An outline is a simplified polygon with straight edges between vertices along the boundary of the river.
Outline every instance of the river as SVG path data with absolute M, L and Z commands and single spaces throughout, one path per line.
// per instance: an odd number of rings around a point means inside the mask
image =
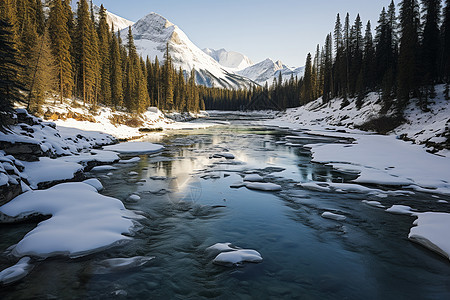
M 363 200 L 380 200 L 376 196 L 362 193 L 328 193 L 303 189 L 295 184 L 309 181 L 348 182 L 357 175 L 339 173 L 326 166 L 312 163 L 310 152 L 300 147 L 285 146 L 286 136 L 297 135 L 309 137 L 301 132 L 293 133 L 286 129 L 256 126 L 245 120 L 228 116 L 228 123 L 206 129 L 170 131 L 167 135 L 156 135 L 146 140 L 164 144 L 167 148 L 161 155 L 142 155 L 140 162 L 122 165 L 116 170 L 88 174 L 100 179 L 104 186 L 102 193 L 122 200 L 128 209 L 140 211 L 146 218 L 140 221 L 139 229 L 129 243 L 81 258 L 73 259 L 61 257 L 48 259 L 38 263 L 31 274 L 19 283 L 1 288 L 0 295 L 3 299 L 199 299 L 206 298 L 237 299 L 450 299 L 450 268 L 447 260 L 406 239 L 415 217 L 390 214 L 379 208 L 367 205 Z M 257 250 L 264 260 L 256 264 L 249 263 L 231 268 L 213 264 L 214 256 L 204 250 L 212 244 L 230 242 L 238 247 Z M 119 272 L 94 272 L 96 263 L 105 259 L 137 256 L 155 257 L 143 266 Z M 265 192 L 229 186 L 241 181 L 246 174 L 260 174 L 265 181 L 279 184 L 283 190 L 276 192 Z M 36 224 L 0 225 L 0 248 L 5 249 L 16 242 Z M 383 204 L 403 202 L 414 203 L 419 207 L 427 207 L 430 195 L 417 192 L 413 195 L 401 194 L 384 199 Z M 303 139 L 301 143 L 348 143 L 335 138 Z M 323 218 L 321 214 L 327 211 L 347 216 L 343 222 Z M 236 159 L 212 158 L 215 153 L 232 153 Z M 132 194 L 140 195 L 140 199 L 129 199 Z M 448 201 L 450 197 L 439 196 Z

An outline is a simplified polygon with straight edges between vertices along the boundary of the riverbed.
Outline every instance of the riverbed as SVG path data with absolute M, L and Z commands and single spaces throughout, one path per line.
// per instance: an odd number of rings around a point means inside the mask
M 378 202 L 385 208 L 395 204 L 411 205 L 418 209 L 450 212 L 449 206 L 441 204 L 450 200 L 448 196 L 401 190 L 380 186 L 366 186 L 378 192 L 328 192 L 303 188 L 296 184 L 309 182 L 348 183 L 359 175 L 349 172 L 339 172 L 326 165 L 311 162 L 311 153 L 302 144 L 325 143 L 352 143 L 348 139 L 310 136 L 305 132 L 255 125 L 243 118 L 222 117 L 209 120 L 220 125 L 205 129 L 174 130 L 165 135 L 150 136 L 146 141 L 163 144 L 166 148 L 161 154 L 140 155 L 140 161 L 120 165 L 117 169 L 87 174 L 100 180 L 104 187 L 103 194 L 122 200 L 127 208 L 138 212 L 146 218 L 139 221 L 138 229 L 130 242 L 86 257 L 71 259 L 59 256 L 36 263 L 33 271 L 22 282 L 0 289 L 1 299 L 198 299 L 207 298 L 230 299 L 402 299 L 450 299 L 450 270 L 448 260 L 407 239 L 415 217 L 388 213 L 382 208 L 367 204 Z M 264 261 L 229 267 L 213 264 L 214 255 L 205 250 L 212 244 L 229 242 L 238 247 L 257 250 Z M 99 262 L 113 258 L 128 258 L 137 256 L 152 257 L 146 264 L 128 269 L 95 271 Z M 3 250 L 15 243 L 36 224 L 2 225 L 0 246 Z M 258 173 L 263 182 L 279 185 L 282 190 L 271 192 L 253 190 L 241 185 L 245 176 Z M 324 212 L 330 212 L 346 218 L 338 220 L 321 217 Z M 234 159 L 214 155 L 232 153 Z M 292 140 L 293 135 L 300 137 Z

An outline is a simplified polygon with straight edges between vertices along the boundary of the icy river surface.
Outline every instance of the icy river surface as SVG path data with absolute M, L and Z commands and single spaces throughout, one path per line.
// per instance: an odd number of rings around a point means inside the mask
M 298 186 L 299 182 L 349 182 L 358 175 L 338 173 L 325 165 L 311 163 L 311 154 L 299 145 L 315 143 L 348 143 L 335 138 L 314 138 L 302 133 L 275 128 L 254 126 L 244 120 L 235 119 L 216 127 L 205 129 L 171 131 L 168 135 L 151 137 L 147 141 L 163 144 L 167 148 L 160 155 L 140 155 L 140 161 L 117 165 L 115 170 L 88 173 L 92 177 L 99 178 L 104 186 L 103 194 L 121 199 L 129 210 L 141 211 L 146 218 L 139 221 L 139 228 L 130 242 L 81 258 L 53 258 L 37 263 L 30 275 L 15 285 L 0 287 L 0 299 L 200 299 L 204 298 L 239 299 L 450 299 L 450 266 L 448 260 L 407 239 L 415 217 L 388 213 L 384 210 L 394 204 L 404 204 L 432 211 L 438 199 L 450 201 L 449 197 L 413 192 L 392 192 L 381 186 L 369 186 L 372 191 L 346 192 L 332 192 Z M 206 250 L 210 245 L 227 242 L 241 248 L 258 250 L 263 259 L 261 263 L 245 263 L 232 267 L 213 264 L 216 254 Z M 1 225 L 1 250 L 18 242 L 35 224 Z M 278 191 L 261 191 L 248 188 L 242 184 L 246 175 L 248 179 L 276 184 L 282 188 Z M 115 258 L 133 258 L 133 263 L 114 261 Z M 285 138 L 295 134 L 302 138 L 292 140 Z M 448 204 L 440 209 L 450 211 Z

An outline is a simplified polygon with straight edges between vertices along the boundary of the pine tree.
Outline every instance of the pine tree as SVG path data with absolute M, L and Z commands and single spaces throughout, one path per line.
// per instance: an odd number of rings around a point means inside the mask
M 325 42 L 324 51 L 324 60 L 323 65 L 324 63 L 323 72 L 323 100 L 326 104 L 331 98 L 332 93 L 333 95 L 332 86 L 332 41 L 331 32 L 327 37 Z
M 114 108 L 116 108 L 123 105 L 123 89 L 122 76 L 123 78 L 122 71 L 122 61 L 120 51 L 120 47 L 118 39 L 114 33 L 114 27 L 111 34 L 110 58 L 110 75 L 111 97 L 111 103 Z
M 91 19 L 88 5 L 86 0 L 80 0 L 78 3 L 76 30 L 75 28 L 76 38 L 75 49 L 79 81 L 78 82 L 78 88 L 84 103 L 88 102 L 92 104 L 96 104 L 97 89 L 99 84 L 99 68 L 98 45 L 98 37 Z
M 419 8 L 417 0 L 403 0 L 400 4 L 400 21 L 401 33 L 398 68 L 398 95 L 397 108 L 401 111 L 407 105 L 412 93 L 417 96 L 418 81 L 417 78 L 417 61 L 418 57 L 417 50 L 419 47 L 418 35 L 420 22 Z
M 442 38 L 441 56 L 442 74 L 445 84 L 445 96 L 447 100 L 450 99 L 450 55 L 447 54 L 450 53 L 450 0 L 446 0 L 446 5 L 444 9 L 444 20 L 441 28 Z
M 422 77 L 422 83 L 426 90 L 424 97 L 422 97 L 421 105 L 423 109 L 427 109 L 427 101 L 429 97 L 434 99 L 435 95 L 434 85 L 437 83 L 439 74 L 438 71 L 438 67 L 440 35 L 439 26 L 440 20 L 441 0 L 422 0 L 423 10 L 424 14 L 423 15 L 424 24 L 423 39 L 421 45 L 421 52 L 420 50 Z
M 304 75 L 303 79 L 303 83 L 301 91 L 301 99 L 300 104 L 303 105 L 311 101 L 313 97 L 312 96 L 313 92 L 312 71 L 312 66 L 311 55 L 309 52 L 306 59 Z
M 57 74 L 57 67 L 51 50 L 51 46 L 49 34 L 46 29 L 43 34 L 38 37 L 37 43 L 38 47 L 35 47 L 31 57 L 34 65 L 33 68 L 33 76 L 30 87 L 27 109 L 33 112 L 41 113 L 41 107 L 45 100 L 47 92 L 54 90 L 57 86 L 58 81 Z
M 99 97 L 100 102 L 107 105 L 111 104 L 111 89 L 110 76 L 111 64 L 110 57 L 109 53 L 111 52 L 110 48 L 111 40 L 110 42 L 109 26 L 106 19 L 106 11 L 102 4 L 100 10 L 100 18 L 97 31 L 98 31 L 98 39 L 99 41 L 98 46 L 99 51 L 100 75 L 101 79 Z
M 169 51 L 169 46 L 167 43 L 166 47 L 166 51 L 164 57 L 165 60 L 163 68 L 164 91 L 164 109 L 168 110 L 172 110 L 173 108 L 173 95 L 174 97 L 173 88 L 173 69 L 172 60 Z
M 364 39 L 364 47 L 363 62 L 361 70 L 361 76 L 362 82 L 359 83 L 357 89 L 358 94 L 357 105 L 360 108 L 362 105 L 362 100 L 365 96 L 367 91 L 374 89 L 375 73 L 375 53 L 372 34 L 371 25 L 370 21 L 368 21 L 366 27 Z
M 60 102 L 62 103 L 64 97 L 71 97 L 72 93 L 72 89 L 74 84 L 73 79 L 73 70 L 72 66 L 73 62 L 70 51 L 71 47 L 71 39 L 68 26 L 67 13 L 64 13 L 64 7 L 61 0 L 53 0 L 51 4 L 48 23 L 49 23 L 49 29 L 51 46 L 51 50 L 54 57 L 58 81 L 57 88 L 59 92 Z
M 5 7 L 1 6 L 0 27 L 0 53 L 3 55 L 0 55 L 0 131 L 4 131 L 8 124 L 9 115 L 12 111 L 12 108 L 15 101 L 24 100 L 20 92 L 23 87 L 18 79 L 18 70 L 21 66 L 19 63 L 18 52 L 15 43 L 13 25 L 9 22 L 13 21 L 12 16 L 8 14 Z

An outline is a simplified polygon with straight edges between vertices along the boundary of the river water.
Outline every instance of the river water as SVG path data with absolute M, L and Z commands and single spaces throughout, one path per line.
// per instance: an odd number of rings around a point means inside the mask
M 355 174 L 342 174 L 320 164 L 311 163 L 310 153 L 301 147 L 285 146 L 285 137 L 294 134 L 287 130 L 254 126 L 244 120 L 235 119 L 229 124 L 206 129 L 173 131 L 164 136 L 157 135 L 147 140 L 164 144 L 167 148 L 162 154 L 149 156 L 143 155 L 138 163 L 120 165 L 117 170 L 89 174 L 100 179 L 105 187 L 102 193 L 122 200 L 128 209 L 141 211 L 146 218 L 140 221 L 140 228 L 130 243 L 81 258 L 73 259 L 61 257 L 53 258 L 37 263 L 30 275 L 15 285 L 1 287 L 0 299 L 200 299 L 205 298 L 238 299 L 450 299 L 450 266 L 447 260 L 406 239 L 415 217 L 388 214 L 382 209 L 369 206 L 361 200 L 376 200 L 385 204 L 408 204 L 418 208 L 434 210 L 437 201 L 428 194 L 401 195 L 380 199 L 368 194 L 327 193 L 302 189 L 296 186 L 297 182 L 320 181 L 347 182 L 355 178 Z M 229 268 L 212 264 L 214 256 L 204 250 L 212 244 L 230 242 L 238 247 L 257 250 L 264 257 L 261 263 Z M 143 266 L 120 271 L 93 272 L 98 261 L 110 258 L 143 256 L 155 257 Z M 266 192 L 229 187 L 251 173 L 258 173 L 265 181 L 282 185 L 282 192 Z M 35 226 L 35 222 L 16 225 L 0 226 L 0 249 L 5 250 Z M 336 221 L 320 217 L 325 210 L 347 216 L 346 221 Z M 331 139 L 303 140 L 302 143 L 345 143 L 349 141 Z M 212 158 L 213 153 L 233 153 L 236 159 Z M 140 195 L 140 200 L 128 198 L 133 194 Z M 0 265 L 6 264 L 5 258 L 0 258 Z

